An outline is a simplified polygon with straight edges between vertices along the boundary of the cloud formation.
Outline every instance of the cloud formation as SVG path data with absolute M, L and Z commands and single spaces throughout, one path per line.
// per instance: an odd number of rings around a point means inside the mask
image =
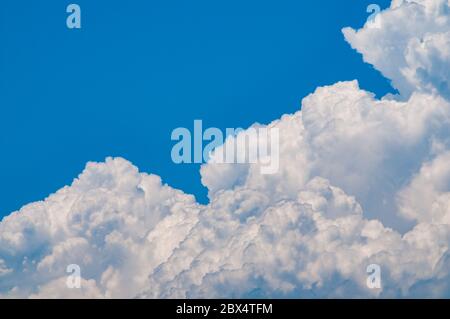
M 450 297 L 450 150 L 449 53 L 450 11 L 449 0 L 418 0 L 414 1 L 393 1 L 390 8 L 381 13 L 381 28 L 343 29 L 345 39 L 389 79 L 401 94 L 378 100 L 369 92 L 360 89 L 356 81 L 339 83 L 318 89 L 302 101 L 302 111 L 282 117 L 267 126 L 280 129 L 280 168 L 278 174 L 262 175 L 257 165 L 207 163 L 201 167 L 202 183 L 209 189 L 209 205 L 199 205 L 193 197 L 163 184 L 158 176 L 141 173 L 129 162 L 120 158 L 109 158 L 103 163 L 89 163 L 73 184 L 60 190 L 43 201 L 29 204 L 0 222 L 0 297 L 99 297 L 189 298 L 199 297 Z M 382 289 L 368 289 L 366 267 L 372 263 L 380 264 L 382 272 Z M 68 289 L 66 267 L 77 263 L 81 268 L 81 289 Z
M 445 97 L 450 99 L 450 23 L 449 0 L 393 0 L 390 8 L 379 14 L 380 28 L 374 28 L 366 27 L 357 31 L 347 27 L 343 31 L 346 39 L 352 47 L 362 54 L 365 61 L 371 64 L 390 80 L 404 98 L 408 97 L 414 92 L 438 93 Z

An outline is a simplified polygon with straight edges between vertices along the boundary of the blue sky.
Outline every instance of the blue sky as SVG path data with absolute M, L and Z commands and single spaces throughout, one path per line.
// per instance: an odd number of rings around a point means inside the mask
M 72 181 L 83 169 L 87 161 L 101 161 L 108 156 L 123 156 L 144 171 L 161 175 L 164 182 L 193 194 L 202 202 L 206 202 L 206 191 L 200 183 L 199 165 L 174 165 L 169 157 L 173 143 L 170 139 L 171 131 L 178 126 L 192 128 L 194 119 L 202 119 L 205 127 L 247 127 L 256 121 L 266 123 L 299 109 L 301 99 L 317 87 L 343 80 L 358 79 L 362 88 L 375 92 L 379 97 L 392 90 L 388 82 L 369 65 L 363 63 L 361 58 L 343 39 L 341 28 L 345 26 L 361 27 L 367 18 L 366 6 L 374 1 L 353 0 L 337 1 L 210 1 L 76 1 L 82 8 L 82 30 L 68 30 L 65 23 L 69 1 L 36 1 L 4 0 L 0 6 L 0 34 L 2 41 L 0 48 L 0 184 L 0 217 L 20 208 L 24 204 L 42 199 Z M 389 1 L 376 1 L 384 9 Z

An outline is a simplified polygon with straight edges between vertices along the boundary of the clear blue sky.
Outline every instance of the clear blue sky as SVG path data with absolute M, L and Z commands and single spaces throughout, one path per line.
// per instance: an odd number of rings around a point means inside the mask
M 199 165 L 174 165 L 169 157 L 173 143 L 170 139 L 171 130 L 180 126 L 191 128 L 195 119 L 201 119 L 207 127 L 246 127 L 255 122 L 265 123 L 299 109 L 301 99 L 319 86 L 332 84 L 338 81 L 358 79 L 362 88 L 375 92 L 379 97 L 392 90 L 387 81 L 344 42 L 340 29 L 345 26 L 361 27 L 367 17 L 366 8 L 372 1 L 358 0 L 292 1 L 196 0 L 106 1 L 102 0 L 44 1 L 2 0 L 0 6 L 0 218 L 30 202 L 42 199 L 71 182 L 82 170 L 88 160 L 101 161 L 108 156 L 121 156 L 133 162 L 140 170 L 160 175 L 166 183 L 194 194 L 202 202 L 206 202 L 206 191 L 200 184 Z M 80 4 L 82 11 L 82 30 L 69 30 L 66 26 L 66 6 L 70 3 Z M 377 0 L 384 9 L 389 1 Z

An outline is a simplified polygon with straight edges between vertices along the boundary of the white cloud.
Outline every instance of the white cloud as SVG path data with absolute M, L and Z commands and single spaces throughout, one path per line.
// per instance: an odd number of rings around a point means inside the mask
M 356 81 L 338 83 L 332 86 L 320 88 L 303 100 L 301 112 L 286 116 L 270 125 L 279 127 L 280 133 L 280 170 L 278 174 L 265 176 L 260 175 L 256 166 L 242 166 L 209 164 L 202 167 L 202 181 L 209 188 L 211 198 L 220 190 L 242 187 L 258 190 L 270 195 L 272 201 L 295 198 L 313 176 L 325 177 L 334 185 L 340 187 L 348 194 L 354 195 L 363 207 L 367 217 L 379 219 L 389 226 L 404 231 L 410 227 L 398 212 L 395 195 L 428 158 L 433 155 L 436 143 L 440 142 L 443 148 L 447 147 L 450 128 L 450 104 L 440 97 L 415 92 L 406 102 L 390 100 L 376 100 L 371 93 L 359 89 L 358 85 Z
M 5 263 L 6 262 L 2 259 L 0 259 L 0 278 L 3 275 L 7 274 L 12 272 L 12 269 L 10 269 L 6 268 Z
M 343 29 L 346 40 L 359 52 L 363 55 L 364 61 L 373 64 L 375 68 L 381 71 L 387 78 L 391 79 L 393 84 L 406 99 L 414 92 L 422 92 L 439 94 L 450 99 L 450 27 L 449 0 L 394 0 L 389 9 L 379 13 L 380 28 L 372 28 L 366 27 L 357 31 L 350 28 Z
M 450 225 L 450 152 L 448 151 L 437 156 L 430 162 L 425 162 L 416 176 L 412 180 L 408 187 L 403 190 L 399 194 L 400 212 L 407 217 L 422 222 Z
M 383 12 L 381 29 L 343 30 L 347 39 L 371 63 L 391 79 L 402 95 L 402 99 L 375 99 L 373 94 L 360 89 L 357 82 L 343 82 L 320 88 L 303 100 L 301 111 L 272 122 L 268 126 L 278 128 L 280 135 L 280 171 L 275 175 L 261 175 L 258 165 L 208 164 L 201 167 L 202 182 L 209 189 L 209 205 L 199 205 L 192 197 L 161 183 L 160 177 L 139 172 L 131 163 L 119 158 L 108 158 L 105 163 L 89 163 L 84 171 L 74 182 L 43 201 L 28 205 L 4 219 L 0 224 L 0 296 L 9 297 L 258 297 L 351 297 L 372 296 L 395 297 L 440 297 L 450 295 L 450 107 L 448 96 L 449 44 L 448 40 L 450 11 L 447 1 L 428 0 L 415 3 L 394 1 L 390 9 Z M 366 267 L 374 262 L 382 268 L 382 290 L 371 290 L 366 287 Z M 81 265 L 82 289 L 68 289 L 66 267 L 70 264 Z

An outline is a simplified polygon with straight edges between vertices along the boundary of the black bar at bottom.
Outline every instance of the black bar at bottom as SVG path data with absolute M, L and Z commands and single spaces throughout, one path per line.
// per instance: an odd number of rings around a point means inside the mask
M 194 300 L 0 300 L 0 311 L 5 314 L 9 312 L 5 309 L 10 307 L 14 317 L 18 317 L 24 312 L 29 312 L 35 314 L 54 315 L 58 318 L 76 317 L 84 318 L 88 315 L 112 313 L 116 316 L 129 319 L 134 316 L 142 318 L 289 318 L 304 318 L 308 319 L 325 315 L 353 317 L 358 318 L 374 318 L 385 319 L 384 317 L 398 313 L 402 315 L 424 316 L 428 317 L 433 313 L 447 313 L 450 305 L 450 300 L 292 300 L 278 299 L 274 300 L 262 299 L 255 300 L 245 299 L 210 299 L 202 300 L 196 299 Z

